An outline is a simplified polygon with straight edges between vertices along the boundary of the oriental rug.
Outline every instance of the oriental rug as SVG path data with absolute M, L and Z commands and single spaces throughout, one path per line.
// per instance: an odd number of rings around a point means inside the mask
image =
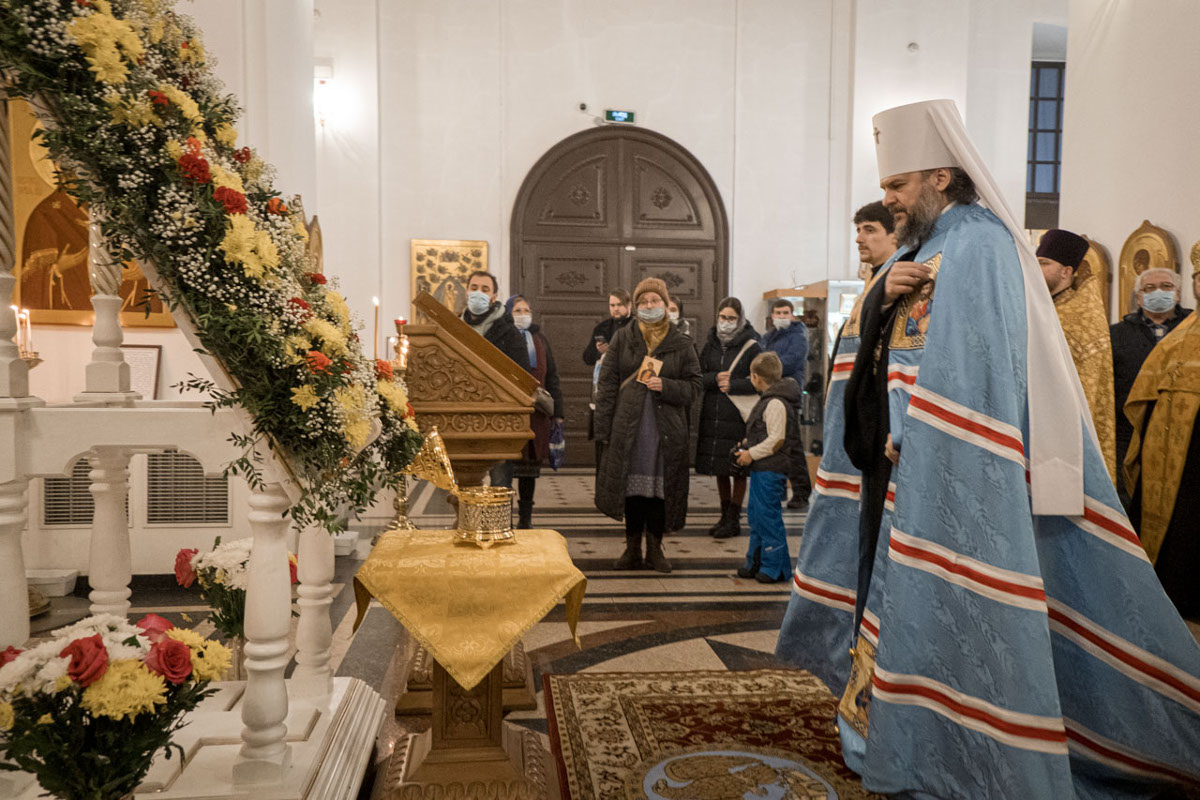
M 817 800 L 856 800 L 882 797 L 866 791 L 842 760 L 835 718 L 837 701 L 817 678 L 803 670 L 769 670 L 641 673 L 586 673 L 543 676 L 549 733 L 564 800 Z

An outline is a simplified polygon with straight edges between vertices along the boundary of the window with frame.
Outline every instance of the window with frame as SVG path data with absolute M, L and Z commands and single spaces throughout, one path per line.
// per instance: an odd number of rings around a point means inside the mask
M 1063 62 L 1033 61 L 1031 69 L 1030 106 L 1028 138 L 1026 212 L 1026 227 L 1033 229 L 1057 228 L 1061 173 L 1065 66 Z

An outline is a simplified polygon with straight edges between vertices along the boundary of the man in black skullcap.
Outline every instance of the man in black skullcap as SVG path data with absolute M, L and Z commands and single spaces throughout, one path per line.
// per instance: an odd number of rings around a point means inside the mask
M 1044 233 L 1037 250 L 1037 255 L 1086 396 L 1108 471 L 1114 480 L 1116 476 L 1116 452 L 1114 384 L 1111 342 L 1099 283 L 1084 260 L 1090 246 L 1088 240 L 1070 231 L 1055 229 Z

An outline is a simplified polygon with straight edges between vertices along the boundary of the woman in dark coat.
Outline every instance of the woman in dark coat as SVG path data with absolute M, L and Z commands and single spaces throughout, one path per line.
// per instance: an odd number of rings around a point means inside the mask
M 516 328 L 522 335 L 531 367 L 529 371 L 554 400 L 553 418 L 536 409 L 530 417 L 530 427 L 536 438 L 526 443 L 520 461 L 507 461 L 494 467 L 491 472 L 493 486 L 511 487 L 514 474 L 518 481 L 518 529 L 531 528 L 536 480 L 540 475 L 541 464 L 549 458 L 550 433 L 552 421 L 562 422 L 565 416 L 563 396 L 560 387 L 556 364 L 548 341 L 538 326 L 532 322 L 532 311 L 527 299 L 515 294 L 507 300 L 506 309 L 513 319 Z
M 683 527 L 686 519 L 689 483 L 689 440 L 686 410 L 700 389 L 700 370 L 694 346 L 668 320 L 665 307 L 670 298 L 664 281 L 649 277 L 637 285 L 633 299 L 637 321 L 617 331 L 602 365 L 596 392 L 595 439 L 604 445 L 596 480 L 595 502 L 598 509 L 612 518 L 626 521 L 626 548 L 614 568 L 635 569 L 642 565 L 641 537 L 646 532 L 645 564 L 659 573 L 672 570 L 662 551 L 663 533 Z M 640 384 L 637 379 L 647 354 L 663 363 L 658 375 Z
M 746 476 L 736 474 L 730 453 L 745 437 L 745 423 L 738 409 L 728 395 L 754 395 L 755 391 L 749 377 L 751 361 L 759 354 L 758 334 L 745 318 L 742 305 L 737 298 L 729 297 L 719 303 L 717 324 L 710 331 L 700 355 L 704 395 L 700 415 L 695 467 L 697 474 L 715 476 L 722 508 L 721 519 L 709 530 L 709 534 L 718 538 L 726 538 L 739 535 L 741 509 L 746 491 Z

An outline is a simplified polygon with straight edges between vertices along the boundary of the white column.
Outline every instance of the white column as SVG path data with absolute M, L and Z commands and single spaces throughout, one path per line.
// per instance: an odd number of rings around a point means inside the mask
M 91 361 L 86 367 L 85 391 L 76 400 L 96 399 L 100 395 L 108 395 L 105 399 L 130 400 L 138 396 L 130 394 L 130 372 L 120 347 L 124 339 L 119 314 L 123 301 L 119 296 L 122 264 L 111 257 L 107 250 L 99 221 L 93 214 L 89 226 L 89 275 L 93 292 L 91 300 L 95 313 L 93 328 L 94 348 Z
M 15 314 L 11 308 L 16 279 L 13 273 L 15 265 L 15 223 L 13 205 L 9 130 L 7 101 L 0 100 L 0 397 L 24 397 L 28 395 L 28 370 L 26 365 L 19 357 L 18 350 L 13 338 L 17 332 L 17 323 Z
M 268 478 L 269 482 L 251 492 L 249 520 L 253 535 L 253 546 L 250 558 L 245 618 L 247 684 L 242 706 L 242 748 L 233 769 L 234 785 L 269 784 L 281 781 L 290 761 L 291 747 L 285 742 L 288 699 L 284 675 L 288 660 L 288 637 L 290 622 L 290 576 L 285 538 L 290 521 L 282 515 L 290 504 L 281 484 Z
M 330 651 L 332 644 L 332 627 L 330 615 L 335 560 L 333 537 L 329 532 L 315 525 L 310 525 L 302 531 L 299 538 L 298 561 L 298 576 L 300 581 L 298 591 L 299 620 L 297 634 L 296 668 L 293 673 L 293 685 L 300 684 L 299 688 L 307 694 L 327 694 L 332 688 L 332 670 L 330 664 Z
M 125 616 L 130 608 L 131 554 L 126 502 L 128 496 L 130 451 L 114 446 L 97 446 L 91 452 L 90 491 L 94 500 L 94 509 L 89 558 L 90 611 L 94 614 L 109 613 Z
M 25 479 L 0 484 L 0 649 L 10 646 L 22 647 L 30 634 L 26 577 L 24 567 L 21 538 L 26 518 L 26 490 L 29 482 Z

